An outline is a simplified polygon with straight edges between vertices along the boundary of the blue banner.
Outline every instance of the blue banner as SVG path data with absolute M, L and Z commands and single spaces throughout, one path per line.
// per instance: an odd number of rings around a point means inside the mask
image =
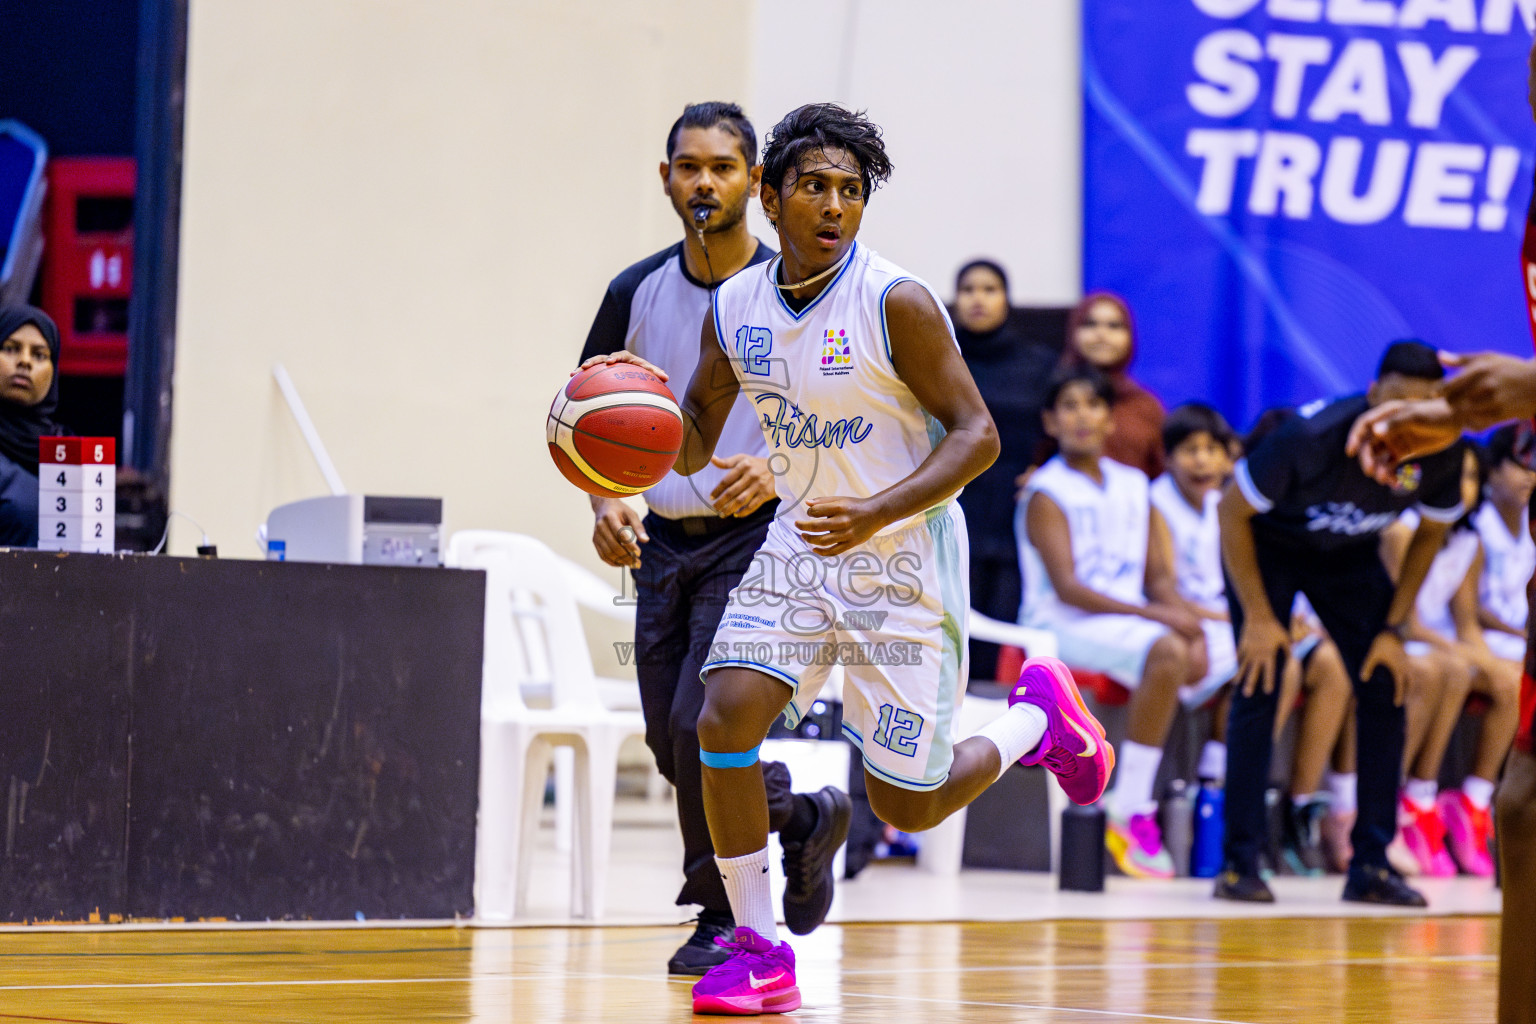
M 1531 184 L 1536 128 L 1525 96 L 1535 0 L 1084 0 L 1085 182 L 1085 287 L 1122 293 L 1137 319 L 1139 350 L 1131 371 L 1170 405 L 1193 397 L 1213 402 L 1243 430 L 1262 409 L 1365 388 L 1387 341 L 1415 335 L 1448 350 L 1532 353 L 1519 254 Z

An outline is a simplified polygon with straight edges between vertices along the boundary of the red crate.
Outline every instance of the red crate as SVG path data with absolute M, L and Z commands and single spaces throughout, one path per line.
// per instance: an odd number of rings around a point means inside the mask
M 135 192 L 135 160 L 116 157 L 74 157 L 51 159 L 48 164 L 42 303 L 59 325 L 62 341 L 59 373 L 95 376 L 123 376 L 126 366 L 128 339 L 128 303 L 132 287 L 133 255 L 133 203 Z

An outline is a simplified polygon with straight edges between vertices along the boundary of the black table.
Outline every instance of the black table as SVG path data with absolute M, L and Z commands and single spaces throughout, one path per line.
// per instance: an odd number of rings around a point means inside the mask
M 155 919 L 445 918 L 471 914 L 477 801 L 484 574 L 476 571 L 0 551 L 0 921 Z

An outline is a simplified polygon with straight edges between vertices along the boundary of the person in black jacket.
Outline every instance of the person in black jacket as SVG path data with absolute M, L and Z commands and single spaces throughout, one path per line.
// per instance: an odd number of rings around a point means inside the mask
M 1357 418 L 1384 402 L 1433 396 L 1444 371 L 1432 346 L 1412 339 L 1388 346 L 1369 393 L 1305 405 L 1238 463 L 1220 505 L 1221 539 L 1240 668 L 1228 723 L 1229 762 L 1226 789 L 1226 865 L 1214 888 L 1217 898 L 1270 902 L 1274 897 L 1258 872 L 1258 854 L 1265 844 L 1264 790 L 1269 770 L 1279 677 L 1290 641 L 1289 621 L 1297 592 L 1305 594 L 1343 658 L 1355 688 L 1358 756 L 1358 816 L 1352 835 L 1354 853 L 1343 895 L 1345 900 L 1422 907 L 1426 901 L 1389 866 L 1385 851 L 1395 832 L 1397 791 L 1405 734 L 1402 699 L 1407 663 L 1403 639 L 1419 588 L 1450 524 L 1461 516 L 1461 444 L 1400 466 L 1387 484 L 1369 477 L 1347 451 L 1346 441 Z M 1378 535 L 1411 506 L 1421 515 L 1394 585 L 1380 559 Z
M 1010 308 L 1006 271 L 997 262 L 981 258 L 963 265 L 956 277 L 956 299 L 951 312 L 962 355 L 997 428 L 1002 449 L 997 461 L 967 485 L 960 498 L 969 529 L 971 606 L 984 615 L 1006 622 L 1016 621 L 1023 593 L 1014 531 L 1015 479 L 1036 464 L 1044 438 L 1041 419 L 1041 400 L 1061 351 L 1042 338 L 1060 339 L 1063 332 L 1059 323 L 1047 325 L 1045 332 L 1034 331 L 1025 311 Z M 994 679 L 998 647 L 973 638 L 970 642 L 972 679 Z
M 0 546 L 36 547 L 38 540 L 39 487 L 38 470 L 38 438 L 64 432 L 51 418 L 60 398 L 56 370 L 60 345 L 59 331 L 47 313 L 28 305 L 0 306 Z

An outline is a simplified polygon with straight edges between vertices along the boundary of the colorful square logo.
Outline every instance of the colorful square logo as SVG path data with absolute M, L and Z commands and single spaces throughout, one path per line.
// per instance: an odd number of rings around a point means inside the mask
M 825 332 L 820 364 L 823 372 L 845 371 L 852 366 L 851 341 L 847 338 L 846 331 L 828 328 Z

